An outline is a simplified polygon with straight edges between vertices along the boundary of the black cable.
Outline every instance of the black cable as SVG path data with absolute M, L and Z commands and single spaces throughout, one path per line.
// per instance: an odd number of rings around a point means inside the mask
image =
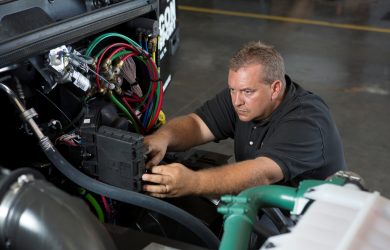
M 167 236 L 161 225 L 157 219 L 148 211 L 150 210 L 147 210 L 148 215 L 153 219 L 154 219 L 159 226 L 165 237 L 166 239 L 167 237 Z
M 70 123 L 72 123 L 72 122 L 60 108 L 45 95 L 40 91 L 38 89 L 34 88 L 36 91 L 44 97 L 53 105 L 59 110 Z M 76 127 L 72 124 L 75 129 Z
M 64 133 L 66 131 L 72 126 L 75 128 L 76 128 L 74 124 L 80 120 L 83 116 L 86 108 L 84 101 L 82 102 L 82 106 L 81 110 L 77 116 L 68 124 L 64 127 L 57 133 L 55 137 L 57 137 Z

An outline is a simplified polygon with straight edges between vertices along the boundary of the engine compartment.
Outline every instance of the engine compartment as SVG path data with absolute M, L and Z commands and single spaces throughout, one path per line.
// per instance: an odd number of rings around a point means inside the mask
M 222 227 L 222 216 L 217 213 L 215 204 L 206 199 L 197 197 L 162 201 L 143 195 L 141 177 L 144 172 L 147 148 L 142 145 L 144 136 L 152 133 L 165 123 L 165 116 L 161 109 L 163 96 L 176 67 L 179 30 L 172 21 L 176 19 L 175 12 L 177 7 L 175 1 L 161 1 L 160 10 L 158 1 L 70 1 L 68 4 L 38 1 L 19 1 L 17 12 L 13 2 L 4 5 L 0 13 L 0 26 L 6 30 L 0 38 L 0 83 L 2 91 L 0 102 L 2 117 L 0 125 L 7 142 L 1 153 L 0 165 L 11 170 L 27 167 L 36 169 L 50 182 L 67 193 L 84 199 L 100 222 L 132 229 L 209 248 L 217 248 Z M 229 157 L 194 151 L 167 155 L 166 162 L 184 161 L 193 167 L 223 164 Z M 42 19 L 34 21 L 43 12 Z M 23 17 L 16 24 L 14 20 Z M 58 14 L 62 7 L 64 13 Z M 21 24 L 26 21 L 26 28 Z

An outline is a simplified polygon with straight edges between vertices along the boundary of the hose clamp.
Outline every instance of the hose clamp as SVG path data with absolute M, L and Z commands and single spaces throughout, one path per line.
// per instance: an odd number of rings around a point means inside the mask
M 38 115 L 34 108 L 32 108 L 30 109 L 25 111 L 20 114 L 19 117 L 22 121 L 24 123 L 25 123 L 32 118 L 38 116 Z

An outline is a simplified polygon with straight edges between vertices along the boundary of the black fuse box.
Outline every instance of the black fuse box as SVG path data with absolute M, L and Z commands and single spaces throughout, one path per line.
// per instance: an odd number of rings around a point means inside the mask
M 89 110 L 85 114 L 80 129 L 82 145 L 86 150 L 87 157 L 83 162 L 83 170 L 86 174 L 98 177 L 99 181 L 128 190 L 140 192 L 142 189 L 141 180 L 142 176 L 145 171 L 145 160 L 144 155 L 148 149 L 142 145 L 144 137 L 138 134 L 106 126 L 99 126 L 99 115 L 97 111 L 93 110 Z

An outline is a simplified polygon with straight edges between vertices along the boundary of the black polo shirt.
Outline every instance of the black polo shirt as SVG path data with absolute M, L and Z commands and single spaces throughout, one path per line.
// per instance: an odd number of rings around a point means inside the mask
M 294 82 L 286 75 L 287 92 L 284 99 L 267 120 L 262 122 L 241 122 L 232 104 L 231 96 L 227 88 L 205 103 L 195 112 L 206 124 L 218 141 L 229 138 L 234 139 L 234 149 L 237 162 L 256 158 L 261 156 L 269 158 L 276 162 L 282 170 L 285 178 L 280 184 L 297 187 L 300 181 L 306 179 L 315 179 L 322 180 L 340 170 L 348 170 L 345 162 L 341 138 L 328 107 L 321 97 L 306 90 Z

